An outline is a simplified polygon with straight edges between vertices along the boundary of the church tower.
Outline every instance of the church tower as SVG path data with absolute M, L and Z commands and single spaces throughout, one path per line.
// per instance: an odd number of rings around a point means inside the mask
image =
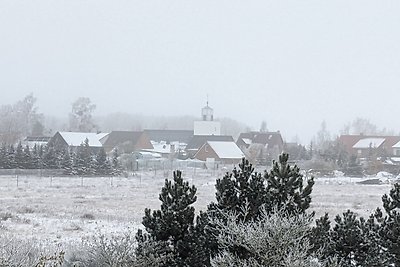
M 214 121 L 214 117 L 213 110 L 209 105 L 208 100 L 206 106 L 202 108 L 201 112 L 201 116 L 202 120 L 200 121 L 195 121 L 194 124 L 194 135 L 221 135 L 221 125 L 219 121 Z
M 213 109 L 208 105 L 208 101 L 207 100 L 207 104 L 206 106 L 202 108 L 202 120 L 205 121 L 213 121 Z

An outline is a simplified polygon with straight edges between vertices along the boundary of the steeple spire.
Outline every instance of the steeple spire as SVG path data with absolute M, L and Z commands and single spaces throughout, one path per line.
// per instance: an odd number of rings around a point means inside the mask
M 209 106 L 209 102 L 208 95 L 207 93 L 207 98 L 206 105 L 203 109 L 202 107 L 202 120 L 205 121 L 213 121 L 214 117 L 213 119 L 213 109 Z

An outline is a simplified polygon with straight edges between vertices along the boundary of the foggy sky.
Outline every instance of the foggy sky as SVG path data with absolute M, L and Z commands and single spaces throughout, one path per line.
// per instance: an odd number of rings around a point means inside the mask
M 208 95 L 216 117 L 231 117 L 259 129 L 262 120 L 266 121 L 269 130 L 280 130 L 288 141 L 297 134 L 305 143 L 318 131 L 323 120 L 327 122 L 328 130 L 336 132 L 347 122 L 357 117 L 364 117 L 381 126 L 400 131 L 397 113 L 400 101 L 400 1 L 265 1 L 214 1 L 152 1 L 48 0 L 32 1 L 0 0 L 0 104 L 12 104 L 31 92 L 38 98 L 39 112 L 65 117 L 70 111 L 72 102 L 80 96 L 88 97 L 97 105 L 96 114 L 102 115 L 111 112 L 124 112 L 154 115 L 199 115 Z

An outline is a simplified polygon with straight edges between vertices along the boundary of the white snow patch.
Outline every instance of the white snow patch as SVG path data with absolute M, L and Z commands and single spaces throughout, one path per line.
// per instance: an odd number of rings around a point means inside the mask
M 382 144 L 385 140 L 385 138 L 365 138 L 360 140 L 352 147 L 357 149 L 360 148 L 360 149 L 364 148 L 368 148 L 373 147 L 371 148 L 376 148 L 382 145 Z
M 221 159 L 240 159 L 245 156 L 238 146 L 234 142 L 214 141 L 209 141 L 207 142 L 210 146 L 216 153 Z
M 394 145 L 391 147 L 396 148 L 400 148 L 400 141 L 398 142 Z
M 243 142 L 248 145 L 252 144 L 252 140 L 248 138 L 242 138 Z
M 95 133 L 91 133 L 71 132 L 59 132 L 60 134 L 70 147 L 71 146 L 80 146 L 87 138 L 89 142 L 89 146 L 94 147 L 102 147 L 102 142 L 101 144 L 100 139 L 104 137 L 107 133 L 98 133 L 100 134 Z

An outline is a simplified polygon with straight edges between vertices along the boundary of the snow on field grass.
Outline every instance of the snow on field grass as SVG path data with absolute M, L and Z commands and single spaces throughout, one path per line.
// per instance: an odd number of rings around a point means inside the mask
M 113 233 L 124 232 L 129 228 L 134 231 L 140 227 L 145 208 L 158 209 L 160 205 L 158 198 L 159 193 L 167 173 L 144 172 L 130 178 L 118 177 L 92 177 L 88 178 L 72 177 L 17 177 L 4 176 L 0 177 L 0 232 L 11 233 L 23 238 L 35 238 L 53 243 L 73 243 L 89 237 L 99 231 L 106 233 Z M 376 207 L 381 206 L 381 196 L 390 190 L 391 184 L 373 185 L 361 185 L 356 183 L 362 179 L 344 177 L 317 178 L 312 195 L 313 199 L 311 209 L 315 211 L 318 218 L 326 212 L 333 216 L 350 208 L 361 216 L 368 216 Z M 195 205 L 197 211 L 206 209 L 207 204 L 214 200 L 215 190 L 214 186 L 216 177 L 222 177 L 222 172 L 216 173 L 199 170 L 188 170 L 183 173 L 187 180 L 196 186 L 198 199 Z

